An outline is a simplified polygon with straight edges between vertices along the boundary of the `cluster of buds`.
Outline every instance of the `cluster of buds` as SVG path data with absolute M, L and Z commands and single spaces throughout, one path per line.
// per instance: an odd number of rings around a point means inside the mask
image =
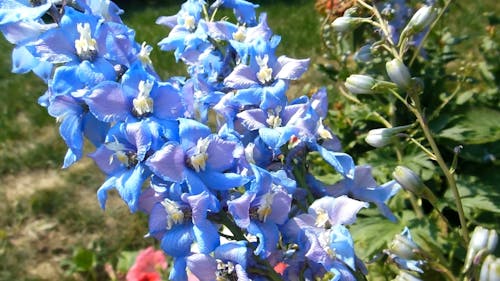
M 472 234 L 469 244 L 463 272 L 467 272 L 474 265 L 478 265 L 485 256 L 492 253 L 495 249 L 498 242 L 498 233 L 494 230 L 490 230 L 480 226 L 477 226 Z M 490 265 L 492 265 L 493 256 L 488 256 L 488 258 L 484 261 L 482 271 L 489 272 Z M 497 258 L 495 262 L 498 266 L 499 263 Z M 500 273 L 497 271 L 497 279 Z M 481 279 L 482 280 L 494 280 L 492 279 Z

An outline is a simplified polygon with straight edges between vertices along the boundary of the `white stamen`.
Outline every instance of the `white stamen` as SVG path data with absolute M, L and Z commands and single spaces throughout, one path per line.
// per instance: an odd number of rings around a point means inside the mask
M 172 228 L 175 224 L 178 224 L 183 223 L 184 218 L 184 214 L 181 209 L 178 203 L 167 198 L 160 203 L 164 206 L 164 207 L 167 214 L 167 224 L 166 229 L 168 230 Z
M 269 57 L 270 56 L 266 55 L 262 58 L 259 56 L 256 57 L 256 61 L 260 68 L 259 72 L 256 74 L 257 78 L 262 84 L 266 84 L 270 82 L 272 79 L 272 69 L 268 67 L 268 63 Z
M 133 98 L 133 105 L 136 112 L 139 116 L 142 116 L 146 114 L 154 112 L 153 111 L 153 100 L 149 96 L 153 86 L 153 81 L 148 81 L 150 80 L 145 81 L 141 80 L 139 83 L 138 87 L 139 91 L 137 98 Z
M 78 23 L 77 29 L 80 34 L 80 39 L 75 40 L 75 46 L 77 54 L 80 58 L 86 59 L 90 58 L 97 53 L 97 44 L 96 40 L 91 37 L 90 23 Z
M 320 208 L 320 209 L 315 210 L 317 216 L 316 217 L 315 226 L 320 227 L 325 227 L 329 222 L 329 218 L 328 214 L 325 210 Z
M 238 41 L 239 42 L 243 42 L 246 38 L 246 27 L 244 26 L 239 26 L 237 30 L 237 31 L 232 34 L 234 40 Z
M 273 110 L 269 110 L 268 113 L 268 118 L 266 119 L 266 123 L 273 129 L 281 126 L 282 122 L 282 120 L 279 116 L 279 114 L 281 111 L 281 107 L 279 106 L 277 106 L 273 113 Z
M 150 53 L 152 52 L 153 48 L 152 46 L 146 44 L 146 42 L 143 42 L 141 46 L 141 49 L 138 55 L 137 55 L 139 60 L 141 61 L 143 65 L 152 65 L 152 62 L 150 58 Z
M 208 139 L 202 139 L 200 138 L 197 142 L 197 144 L 195 152 L 190 158 L 191 165 L 192 165 L 196 172 L 203 171 L 204 171 L 206 166 L 206 162 L 208 158 L 208 152 L 207 154 L 208 147 L 210 143 Z
M 194 30 L 196 26 L 196 21 L 195 17 L 186 13 L 186 14 L 183 15 L 184 23 L 184 27 L 189 30 Z
M 321 118 L 318 122 L 318 127 L 317 131 L 319 135 L 322 139 L 333 139 L 333 137 L 331 133 L 325 128 L 323 124 L 322 120 Z
M 272 206 L 274 197 L 276 193 L 270 192 L 268 192 L 260 199 L 259 206 L 257 211 L 259 218 L 262 222 L 265 222 L 267 218 L 272 212 Z

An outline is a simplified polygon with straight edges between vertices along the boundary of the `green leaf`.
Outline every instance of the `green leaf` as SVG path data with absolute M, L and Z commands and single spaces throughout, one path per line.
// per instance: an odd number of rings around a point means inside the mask
M 79 248 L 74 252 L 72 260 L 76 271 L 85 272 L 91 271 L 94 266 L 95 266 L 96 262 L 96 257 L 94 252 L 88 249 L 83 248 Z
M 473 176 L 467 175 L 461 175 L 458 180 L 457 184 L 466 216 L 470 219 L 477 221 L 477 217 L 482 213 L 487 213 L 490 219 L 494 220 L 500 218 L 500 193 L 497 187 L 500 177 L 498 173 L 494 174 L 492 173 L 486 176 L 477 175 Z M 452 193 L 449 189 L 445 194 L 445 198 L 451 202 L 454 201 Z
M 117 271 L 119 272 L 126 273 L 131 268 L 135 261 L 138 251 L 122 251 L 120 254 L 117 265 Z
M 440 137 L 445 138 L 466 144 L 481 144 L 493 142 L 500 140 L 500 123 L 497 121 L 500 120 L 500 111 L 484 107 L 476 107 L 478 108 L 473 108 L 466 111 L 463 117 L 455 126 L 446 129 L 438 133 Z

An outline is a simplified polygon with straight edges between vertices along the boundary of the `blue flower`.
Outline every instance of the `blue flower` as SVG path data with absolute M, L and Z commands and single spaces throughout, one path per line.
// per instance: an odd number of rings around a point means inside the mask
M 219 190 L 225 190 L 239 186 L 246 183 L 247 179 L 243 176 L 230 171 L 235 165 L 235 150 L 238 144 L 233 141 L 227 141 L 211 133 L 210 129 L 206 126 L 194 120 L 181 118 L 179 121 L 179 131 L 180 143 L 173 141 L 168 142 L 159 150 L 152 155 L 146 162 L 147 166 L 157 175 L 165 180 L 180 183 L 186 182 L 190 189 L 190 193 L 197 194 L 208 189 Z
M 137 62 L 122 76 L 121 83 L 112 81 L 108 81 L 101 83 L 92 89 L 90 93 L 85 99 L 91 112 L 100 120 L 107 122 L 131 121 L 149 117 L 166 120 L 170 120 L 184 116 L 185 111 L 179 90 L 173 84 L 166 82 L 160 82 L 153 76 L 146 72 L 145 68 L 141 63 Z
M 139 204 L 139 199 L 142 189 L 142 185 L 151 174 L 144 162 L 147 157 L 156 149 L 154 145 L 161 145 L 155 140 L 160 139 L 159 134 L 162 132 L 153 130 L 158 128 L 149 124 L 145 121 L 131 123 L 119 123 L 110 129 L 106 138 L 106 142 L 102 145 L 93 153 L 89 155 L 107 176 L 106 181 L 102 184 L 97 193 L 98 198 L 102 208 L 104 209 L 107 201 L 107 191 L 113 188 L 116 188 L 121 197 L 127 204 L 132 212 L 137 211 Z
M 355 167 L 353 179 L 349 178 L 344 178 L 339 182 L 331 186 L 326 187 L 326 194 L 333 196 L 347 195 L 355 199 L 367 202 L 371 202 L 375 203 L 383 215 L 392 221 L 396 221 L 396 218 L 386 204 L 386 202 L 400 190 L 400 185 L 393 180 L 382 185 L 378 185 L 373 178 L 370 166 L 365 165 Z
M 254 41 L 249 66 L 242 63 L 236 66 L 231 74 L 226 78 L 224 82 L 226 86 L 237 91 L 234 99 L 242 105 L 256 105 L 265 110 L 279 106 L 284 106 L 287 101 L 285 93 L 288 87 L 289 81 L 298 79 L 307 69 L 309 64 L 309 59 L 298 60 L 282 56 L 276 59 L 273 53 L 279 42 L 279 37 L 274 36 L 269 42 L 263 39 L 258 39 Z
M 213 10 L 221 6 L 233 9 L 236 18 L 239 22 L 248 26 L 253 26 L 256 24 L 256 20 L 255 9 L 259 7 L 259 5 L 251 3 L 251 2 L 243 0 L 217 0 L 211 5 L 210 9 Z

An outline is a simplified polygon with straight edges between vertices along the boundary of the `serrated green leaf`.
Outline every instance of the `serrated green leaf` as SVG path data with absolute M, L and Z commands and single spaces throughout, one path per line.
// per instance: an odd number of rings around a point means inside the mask
M 464 115 L 463 119 L 454 126 L 446 129 L 439 133 L 440 137 L 445 138 L 466 144 L 482 144 L 500 140 L 500 123 L 497 121 L 500 120 L 500 111 L 484 107 L 478 107 L 467 110 Z
M 500 215 L 500 194 L 498 190 L 495 186 L 491 185 L 475 176 L 462 175 L 458 180 L 457 184 L 462 200 L 462 202 L 466 215 L 472 218 L 479 212 L 489 212 L 495 214 Z M 448 190 L 444 197 L 452 202 L 453 198 L 452 192 Z M 499 177 L 496 175 L 490 175 L 489 180 L 493 179 L 493 177 Z

